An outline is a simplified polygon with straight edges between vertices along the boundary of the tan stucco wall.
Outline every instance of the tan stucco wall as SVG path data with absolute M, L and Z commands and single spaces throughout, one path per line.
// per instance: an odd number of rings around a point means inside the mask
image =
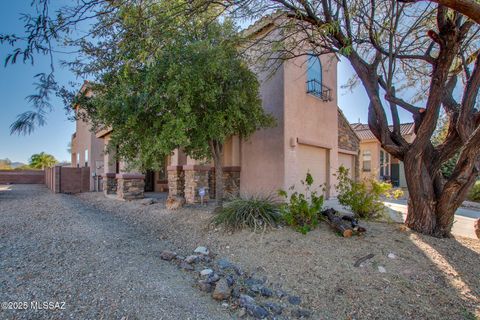
M 277 124 L 274 128 L 263 129 L 256 132 L 248 139 L 241 142 L 241 162 L 240 189 L 241 193 L 270 193 L 274 192 L 280 188 L 284 187 L 284 150 L 285 146 L 284 131 L 284 116 L 283 111 L 284 101 L 284 66 L 280 66 L 273 75 L 269 78 L 269 72 L 265 71 L 257 73 L 261 85 L 260 90 L 261 97 L 265 111 L 271 114 L 276 118 Z
M 92 129 L 90 124 L 80 119 L 76 120 L 76 133 L 75 137 L 72 141 L 72 166 L 77 167 L 84 167 L 86 159 L 86 152 L 88 149 L 88 165 L 91 171 L 90 178 L 90 189 L 92 192 L 95 188 L 95 180 L 92 174 L 95 173 L 99 175 L 103 174 L 104 159 L 103 150 L 104 146 L 103 139 L 96 138 L 95 134 L 91 131 Z M 81 109 L 76 108 L 76 112 L 81 112 Z M 77 164 L 77 159 L 79 160 Z
M 379 179 L 380 156 L 380 152 L 381 148 L 380 143 L 376 140 L 368 140 L 366 141 L 361 141 L 360 146 L 360 175 L 361 179 L 365 179 L 372 178 Z M 371 172 L 363 171 L 363 154 L 365 150 L 371 151 Z
M 306 178 L 299 172 L 301 168 L 298 145 L 294 146 L 291 141 L 307 141 L 313 145 L 322 146 L 327 150 L 327 171 L 325 181 L 318 182 L 330 184 L 330 195 L 334 194 L 333 184 L 336 182 L 334 174 L 338 167 L 338 117 L 336 87 L 337 80 L 336 76 L 337 58 L 332 55 L 325 55 L 320 57 L 323 74 L 323 85 L 331 89 L 331 101 L 325 101 L 315 96 L 306 93 L 307 69 L 306 56 L 296 58 L 285 63 L 285 120 L 284 124 L 285 172 L 285 181 L 283 187 L 287 188 L 294 184 L 298 185 L 300 180 Z

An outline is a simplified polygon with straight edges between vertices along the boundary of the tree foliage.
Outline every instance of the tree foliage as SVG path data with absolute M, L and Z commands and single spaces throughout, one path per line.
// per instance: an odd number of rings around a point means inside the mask
M 158 25 L 153 22 L 137 28 L 143 14 L 156 17 L 159 22 L 165 18 L 162 4 L 151 5 L 147 8 L 143 6 L 126 7 L 116 19 L 124 33 L 118 39 L 121 43 L 113 57 L 114 65 L 98 51 L 83 51 L 91 57 L 92 63 L 80 67 L 90 69 L 94 66 L 97 82 L 89 85 L 95 95 L 91 98 L 80 97 L 79 103 L 85 108 L 84 116 L 97 127 L 103 126 L 113 128 L 110 144 L 116 148 L 117 156 L 138 168 L 149 169 L 162 167 L 166 156 L 171 154 L 174 149 L 181 148 L 191 157 L 197 159 L 213 159 L 218 178 L 222 179 L 222 164 L 223 146 L 227 139 L 235 135 L 246 138 L 259 128 L 273 124 L 273 118 L 264 113 L 259 96 L 259 84 L 255 75 L 238 54 L 235 27 L 229 19 L 219 23 L 211 12 L 186 22 L 184 18 L 170 20 L 170 29 L 159 33 Z M 222 181 L 217 181 L 217 203 L 221 203 L 223 195 Z
M 58 162 L 53 155 L 47 154 L 44 152 L 40 152 L 42 153 L 34 154 L 32 155 L 29 161 L 29 165 L 31 168 L 40 169 L 44 169 L 48 167 L 54 166 Z

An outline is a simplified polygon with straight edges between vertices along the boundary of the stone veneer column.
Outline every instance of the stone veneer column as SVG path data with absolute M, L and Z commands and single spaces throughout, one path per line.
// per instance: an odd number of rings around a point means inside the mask
M 185 175 L 183 170 L 183 166 L 178 165 L 176 166 L 168 166 L 167 168 L 168 176 L 168 180 L 169 196 L 177 196 L 184 197 L 185 193 L 184 188 L 185 190 Z
M 107 173 L 103 175 L 103 191 L 105 195 L 109 195 L 116 194 L 117 192 L 117 185 L 116 174 L 114 173 Z
M 223 167 L 223 173 L 224 195 L 226 196 L 230 195 L 234 196 L 238 196 L 240 193 L 240 175 L 241 167 L 239 166 L 231 166 L 227 167 Z
M 133 173 L 123 173 L 119 174 L 116 174 L 117 184 L 117 197 L 123 200 L 131 200 L 140 199 L 144 198 L 144 191 L 145 183 L 144 181 L 145 177 L 143 174 Z
M 184 190 L 186 203 L 198 203 L 202 201 L 198 193 L 200 188 L 206 188 L 206 194 L 204 198 L 204 202 L 209 200 L 209 189 L 208 191 L 209 183 L 209 172 L 212 168 L 210 166 L 200 165 L 184 165 L 183 167 L 185 178 L 185 186 Z
M 223 168 L 223 176 L 224 194 L 224 198 L 227 198 L 229 196 L 238 196 L 240 193 L 240 174 L 241 166 L 227 166 Z M 210 193 L 209 191 L 210 198 L 215 199 L 215 191 L 216 185 L 215 174 L 215 170 L 216 169 L 212 168 L 209 173 L 209 183 Z

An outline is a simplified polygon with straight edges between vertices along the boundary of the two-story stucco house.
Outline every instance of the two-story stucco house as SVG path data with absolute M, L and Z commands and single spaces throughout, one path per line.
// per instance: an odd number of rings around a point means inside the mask
M 318 56 L 311 54 L 306 54 L 282 63 L 272 75 L 270 71 L 252 67 L 261 82 L 260 92 L 264 109 L 277 119 L 277 127 L 259 130 L 246 140 L 236 136 L 229 138 L 225 145 L 223 158 L 224 174 L 224 183 L 226 192 L 257 193 L 269 193 L 295 185 L 300 188 L 300 181 L 305 179 L 307 172 L 311 173 L 315 181 L 316 189 L 327 197 L 334 196 L 335 173 L 341 164 L 350 169 L 352 177 L 358 177 L 358 165 L 359 139 L 337 106 L 337 68 L 338 58 L 334 54 Z M 104 169 L 103 177 L 105 193 L 115 193 L 122 198 L 134 198 L 143 196 L 139 190 L 158 191 L 168 188 L 170 195 L 183 195 L 188 203 L 199 201 L 199 190 L 205 188 L 210 196 L 214 196 L 215 182 L 213 165 L 202 159 L 192 159 L 177 148 L 165 161 L 165 168 L 159 172 L 122 172 L 122 164 L 112 163 L 113 154 L 104 153 L 103 157 Z M 263 23 L 257 23 L 248 30 L 251 35 L 261 37 L 276 27 L 274 18 Z M 103 139 L 105 147 L 109 142 L 110 128 L 95 133 L 95 139 Z
M 368 124 L 355 123 L 351 125 L 354 130 L 360 139 L 360 176 L 362 179 L 367 178 L 373 178 L 381 180 L 391 181 L 394 186 L 398 187 L 407 188 L 403 162 L 393 157 L 387 152 L 383 150 L 380 143 L 369 128 Z M 400 125 L 400 130 L 401 134 L 406 141 L 410 143 L 414 140 L 415 136 L 414 129 L 414 123 L 404 123 Z

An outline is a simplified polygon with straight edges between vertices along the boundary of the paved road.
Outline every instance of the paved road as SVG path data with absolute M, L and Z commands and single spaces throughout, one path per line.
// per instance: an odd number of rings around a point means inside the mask
M 230 319 L 229 315 L 218 304 L 192 287 L 193 279 L 172 265 L 159 259 L 159 254 L 166 245 L 156 238 L 106 212 L 101 211 L 72 196 L 51 194 L 45 187 L 38 185 L 15 185 L 11 186 L 0 186 L 0 302 L 23 302 L 19 304 L 11 304 L 6 307 L 25 307 L 24 301 L 28 310 L 0 310 L 0 319 L 185 319 Z M 47 302 L 58 303 L 56 307 L 64 307 L 66 310 L 32 310 L 32 301 L 34 307 Z

